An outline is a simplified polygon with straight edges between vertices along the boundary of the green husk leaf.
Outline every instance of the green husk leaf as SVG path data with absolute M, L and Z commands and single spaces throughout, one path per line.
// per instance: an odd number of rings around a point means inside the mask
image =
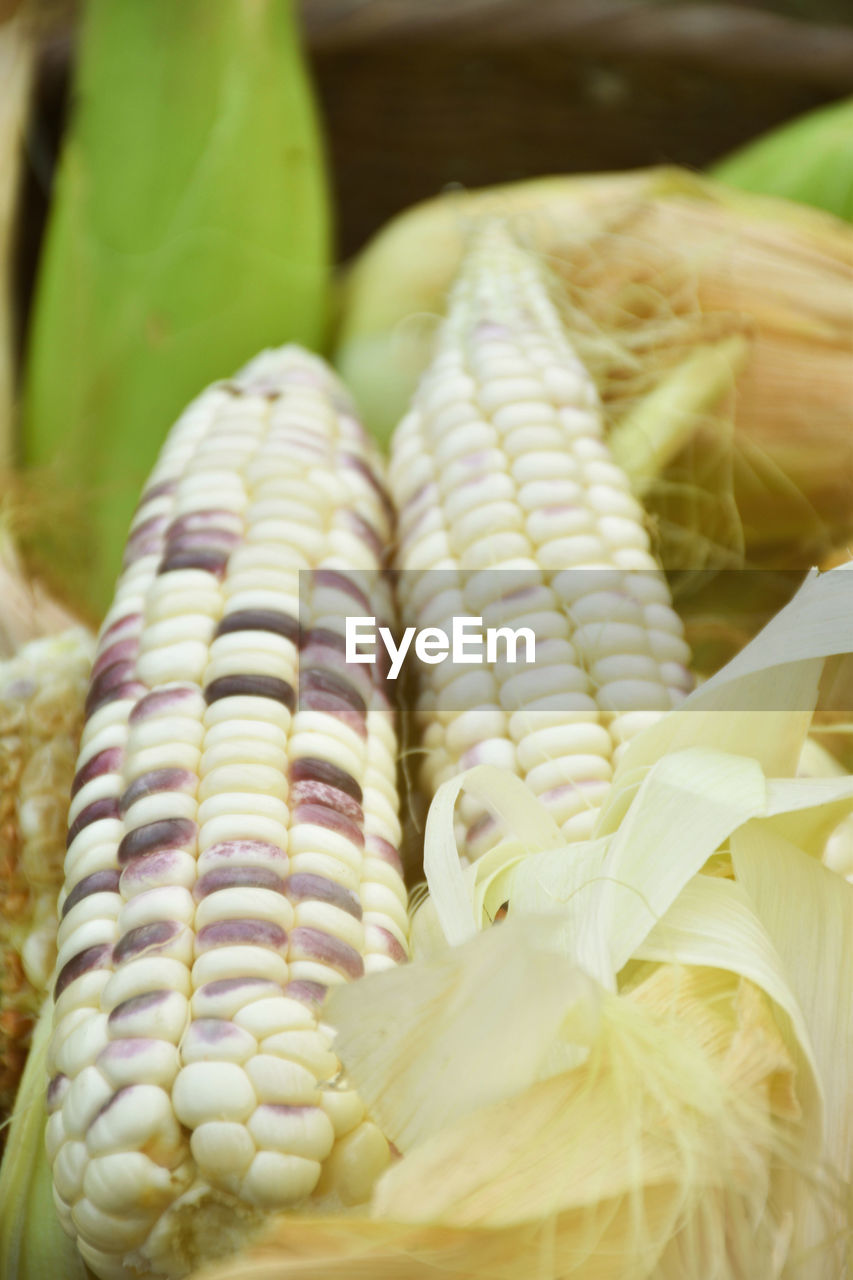
M 46 1120 L 47 1054 L 52 1022 L 52 1002 L 47 1000 L 34 1033 L 31 1049 L 16 1101 L 8 1141 L 0 1170 L 0 1275 L 7 1280 L 89 1280 L 89 1274 L 73 1242 L 61 1228 L 53 1202 L 51 1169 L 47 1157 L 44 1138 Z
M 615 461 L 627 474 L 635 491 L 643 495 L 694 434 L 702 418 L 710 412 L 724 395 L 732 390 L 748 355 L 748 343 L 739 334 L 715 344 L 699 346 L 662 378 L 659 384 L 619 421 L 610 434 L 608 443 Z
M 847 99 L 810 112 L 760 137 L 714 165 L 711 172 L 716 179 L 744 190 L 785 198 L 822 209 L 848 221 L 853 221 L 853 99 Z
M 319 133 L 301 54 L 293 0 L 88 0 L 83 15 L 72 120 L 62 155 L 40 274 L 26 370 L 23 452 L 27 464 L 40 468 L 44 488 L 83 499 L 80 539 L 64 524 L 39 548 L 58 576 L 73 574 L 77 594 L 96 614 L 108 603 L 135 500 L 170 425 L 201 388 L 265 347 L 293 340 L 316 350 L 324 341 L 329 285 L 329 209 Z

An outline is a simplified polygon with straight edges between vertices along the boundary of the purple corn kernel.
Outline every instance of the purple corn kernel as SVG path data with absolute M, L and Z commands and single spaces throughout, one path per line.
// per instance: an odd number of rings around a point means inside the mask
M 363 958 L 356 949 L 325 931 L 309 927 L 298 926 L 291 931 L 288 960 L 304 959 L 314 961 L 328 966 L 350 978 L 355 979 L 362 976 L 364 971 Z
M 229 919 L 213 922 L 201 928 L 196 936 L 196 953 L 200 954 L 215 947 L 227 945 L 250 945 L 259 946 L 278 951 L 283 951 L 287 945 L 287 933 L 279 926 L 271 922 L 250 917 L 249 919 Z
M 290 792 L 292 805 L 301 804 L 314 804 L 336 809 L 343 815 L 359 825 L 363 825 L 364 817 L 362 806 L 345 793 L 320 782 L 306 781 L 293 784 Z
M 173 941 L 186 927 L 178 922 L 172 921 L 157 921 L 129 930 L 115 945 L 113 951 L 114 961 L 118 964 L 146 953 L 157 952 Z
M 124 1019 L 136 1017 L 140 1013 L 145 1014 L 157 1009 L 170 998 L 172 992 L 165 989 L 160 989 L 132 997 L 115 1006 L 108 1016 L 108 1027 L 112 1030 L 118 1028 Z
M 103 1104 L 94 1117 L 92 1122 L 93 1124 L 103 1117 L 115 1103 L 131 1094 L 139 1086 L 133 1085 L 128 1085 L 120 1088 Z
M 332 716 L 345 725 L 362 738 L 366 738 L 365 714 L 355 711 L 348 702 L 338 695 L 315 689 L 309 689 L 300 695 L 300 709 L 321 712 Z
M 78 815 L 69 828 L 66 841 L 66 848 L 69 848 L 79 833 L 94 822 L 109 819 L 117 819 L 119 815 L 119 807 L 118 800 L 114 797 L 104 797 L 94 801 L 83 809 Z
M 84 785 L 96 778 L 111 773 L 117 773 L 122 767 L 124 751 L 118 747 L 107 748 L 93 756 L 77 771 L 73 780 L 70 794 L 72 800 Z
M 86 715 L 90 715 L 94 709 L 115 697 L 114 691 L 119 687 L 134 679 L 135 664 L 133 660 L 115 661 L 100 672 L 100 674 L 93 679 L 89 688 L 84 707 Z
M 226 509 L 210 509 L 189 512 L 177 518 L 169 525 L 167 536 L 169 540 L 198 532 L 206 532 L 210 530 L 224 534 L 228 537 L 239 537 L 244 527 L 240 516 Z
M 98 651 L 102 652 L 106 645 L 110 645 L 120 639 L 126 638 L 126 633 L 136 636 L 141 635 L 144 625 L 144 619 L 142 614 L 138 612 L 132 612 L 119 617 L 104 630 L 99 636 Z
M 177 884 L 187 888 L 192 881 L 187 873 L 186 860 L 190 859 L 194 868 L 191 854 L 177 849 L 160 849 L 134 857 L 122 868 L 120 883 L 120 892 L 127 897 L 145 889 Z
M 148 556 L 158 556 L 162 555 L 163 544 L 162 537 L 152 535 L 146 540 L 140 540 L 131 547 L 126 548 L 122 560 L 122 569 L 124 572 L 138 561 Z
M 369 612 L 370 603 L 366 595 L 352 578 L 342 571 L 331 569 L 317 569 L 312 571 L 311 580 L 314 589 L 329 589 L 337 591 L 347 596 L 360 606 L 365 612 Z
M 118 640 L 101 650 L 93 665 L 91 674 L 93 679 L 100 676 L 118 663 L 133 663 L 138 653 L 139 647 L 138 637 L 132 637 Z
M 200 877 L 193 889 L 193 895 L 197 902 L 217 891 L 237 887 L 260 888 L 283 894 L 287 891 L 285 881 L 281 875 L 266 867 L 234 865 L 236 866 L 223 866 L 207 872 Z
M 358 538 L 372 551 L 380 562 L 384 559 L 387 549 L 383 540 L 373 525 L 356 512 L 348 510 L 345 514 L 349 525 Z
M 90 691 L 84 707 L 86 719 L 91 718 L 97 710 L 109 703 L 129 699 L 138 699 L 144 696 L 148 691 L 147 686 L 136 680 L 129 680 L 95 696 L 94 685 Z
M 311 652 L 315 647 L 321 650 L 331 650 L 345 656 L 346 648 L 346 642 L 343 632 L 334 631 L 329 628 L 310 628 L 301 632 L 300 639 L 300 649 L 302 653 Z
M 290 876 L 286 883 L 286 890 L 289 898 L 294 902 L 309 901 L 320 901 L 339 908 L 356 919 L 361 919 L 363 914 L 361 904 L 356 895 L 351 891 L 328 878 L 310 873 L 297 873 Z
M 302 803 L 296 806 L 293 812 L 293 822 L 297 824 L 309 824 L 333 831 L 349 841 L 358 848 L 364 848 L 364 835 L 362 830 L 346 817 L 334 809 L 322 805 Z
M 162 497 L 169 496 L 175 492 L 177 485 L 176 480 L 165 480 L 157 483 L 144 490 L 135 511 L 139 512 L 146 504 Z
M 194 552 L 200 550 L 208 550 L 213 553 L 227 555 L 241 539 L 241 535 L 225 530 L 212 527 L 206 530 L 188 531 L 169 538 L 166 544 L 165 555 L 170 557 L 178 553 Z
M 359 473 L 368 483 L 378 498 L 389 520 L 394 521 L 394 507 L 389 494 L 372 469 L 365 462 L 362 458 L 352 454 L 344 454 L 341 459 L 342 464 Z
M 373 925 L 370 932 L 371 943 L 375 940 L 381 941 L 381 953 L 400 964 L 406 963 L 408 959 L 407 953 L 398 940 L 390 931 L 381 926 Z M 379 951 L 378 946 L 371 949 Z
M 118 870 L 107 869 L 94 872 L 80 880 L 69 893 L 63 904 L 61 915 L 63 919 L 77 904 L 92 894 L 101 893 L 118 893 L 119 887 L 120 874 Z
M 293 761 L 290 766 L 290 779 L 293 784 L 305 782 L 320 782 L 345 793 L 361 804 L 363 799 L 362 789 L 357 781 L 346 771 L 323 759 L 311 757 L 302 757 Z
M 316 693 L 330 696 L 344 703 L 361 716 L 366 716 L 367 710 L 365 700 L 348 679 L 327 668 L 310 668 L 301 674 L 299 682 L 300 698 L 305 703 L 306 698 Z
M 282 995 L 282 985 L 271 980 L 263 978 L 236 977 L 219 979 L 207 983 L 196 989 L 193 996 L 193 1009 L 197 1017 L 208 1016 L 233 1017 L 239 1009 L 252 1000 Z M 205 1014 L 206 1008 L 217 1012 Z M 226 1001 L 227 1013 L 223 1007 L 223 1001 Z
M 206 686 L 204 693 L 206 703 L 210 705 L 221 699 L 234 696 L 251 696 L 268 698 L 280 703 L 293 712 L 295 705 L 295 697 L 291 685 L 285 681 L 276 677 L 261 675 L 242 675 L 236 674 L 219 677 Z
M 230 1040 L 243 1043 L 245 1039 L 245 1033 L 233 1023 L 223 1018 L 207 1018 L 203 1017 L 194 1019 L 191 1028 L 191 1035 L 196 1045 L 202 1044 L 216 1047 L 224 1045 Z
M 52 1114 L 59 1109 L 71 1083 L 68 1077 L 62 1073 L 58 1073 L 49 1081 L 46 1093 L 46 1103 L 48 1114 Z
M 367 835 L 365 839 L 365 851 L 368 856 L 375 857 L 389 864 L 402 876 L 403 872 L 402 862 L 398 850 L 386 839 L 377 835 Z
M 68 961 L 60 971 L 56 979 L 54 991 L 54 1000 L 58 999 L 63 992 L 75 979 L 92 970 L 108 967 L 111 961 L 112 949 L 111 944 L 99 944 L 84 949 Z
M 175 684 L 152 692 L 146 692 L 130 713 L 129 722 L 133 725 L 150 716 L 179 711 L 182 703 L 193 703 L 198 697 L 198 688 L 194 685 Z
M 154 852 L 185 847 L 195 842 L 198 827 L 194 821 L 182 818 L 160 820 L 146 824 L 127 833 L 119 844 L 117 856 L 119 864 L 123 865 L 136 858 Z
M 276 873 L 285 873 L 289 865 L 288 855 L 278 846 L 259 840 L 231 840 L 213 844 L 201 853 L 198 862 L 199 874 L 205 874 L 214 869 L 246 866 L 261 867 L 268 867 Z
M 153 1044 L 157 1043 L 156 1037 L 122 1037 L 112 1041 L 98 1054 L 97 1062 L 99 1066 L 112 1062 L 131 1061 L 147 1052 Z
M 289 997 L 309 1006 L 314 1011 L 318 1011 L 326 996 L 328 988 L 323 984 L 306 980 L 296 980 L 287 984 L 284 989 L 284 994 Z
M 224 575 L 230 552 L 212 549 L 204 550 L 200 549 L 180 551 L 167 551 L 162 560 L 158 569 L 159 576 L 172 572 L 184 570 L 200 570 L 221 579 Z
M 314 673 L 319 673 L 319 678 L 325 681 L 338 681 L 347 686 L 355 697 L 364 702 L 370 695 L 372 683 L 372 668 L 367 670 L 364 665 L 348 662 L 343 652 L 336 646 L 324 645 L 313 641 L 302 649 L 300 665 L 302 674 L 300 681 L 300 692 L 304 689 L 306 680 L 310 678 L 315 683 Z M 344 692 L 343 697 L 349 696 Z
M 168 525 L 168 517 L 164 515 L 156 515 L 148 518 L 131 528 L 127 543 L 129 548 L 139 539 L 147 540 L 154 536 L 164 535 Z
M 256 609 L 246 609 L 227 614 L 220 621 L 215 632 L 216 637 L 241 631 L 264 631 L 279 635 L 297 644 L 299 636 L 299 625 L 296 619 L 283 611 Z
M 140 799 L 163 792 L 180 791 L 193 795 L 197 786 L 197 779 L 195 775 L 186 770 L 174 766 L 150 771 L 139 776 L 128 786 L 121 797 L 119 806 L 122 817 L 134 803 Z

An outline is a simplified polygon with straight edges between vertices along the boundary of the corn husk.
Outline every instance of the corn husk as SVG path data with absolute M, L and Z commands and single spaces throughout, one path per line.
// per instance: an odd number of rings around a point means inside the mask
M 44 1005 L 33 1039 L 33 1046 L 24 1074 L 0 1172 L 0 1272 L 6 1280 L 90 1280 L 90 1275 L 71 1240 L 62 1230 L 54 1207 L 51 1171 L 45 1147 L 47 1056 L 52 1020 L 52 1003 L 48 1000 Z
M 40 565 L 56 581 L 73 584 L 75 598 L 97 617 L 110 598 L 135 500 L 169 427 L 197 390 L 264 347 L 292 340 L 317 348 L 324 338 L 328 302 L 330 217 L 320 139 L 292 0 L 90 0 L 83 6 L 72 115 L 60 162 L 38 282 L 26 364 L 23 436 L 23 459 L 38 472 L 39 488 L 63 509 L 70 493 L 78 518 L 40 532 Z
M 847 99 L 820 108 L 783 125 L 749 143 L 713 166 L 712 175 L 719 180 L 744 190 L 786 198 L 827 211 L 849 222 L 853 222 L 853 100 Z
M 504 216 L 520 241 L 542 254 L 567 286 L 566 320 L 573 341 L 596 378 L 621 457 L 629 466 L 651 512 L 667 568 L 738 567 L 746 563 L 809 567 L 853 525 L 853 446 L 849 430 L 849 393 L 853 378 L 853 230 L 825 213 L 742 193 L 676 169 L 596 177 L 553 178 L 477 192 L 449 194 L 403 214 L 382 231 L 352 266 L 344 283 L 336 359 L 375 432 L 383 441 L 401 416 L 431 351 L 432 336 L 471 227 L 486 216 Z
M 84 718 L 84 703 L 94 646 L 92 635 L 81 628 L 75 628 L 28 642 L 11 658 L 0 662 L 0 1123 L 10 1111 L 29 1048 L 31 1032 L 53 971 L 57 922 L 56 900 L 62 883 L 68 800 Z
M 796 777 L 827 657 L 853 651 L 853 573 L 842 569 L 811 577 L 761 635 L 677 709 L 633 739 L 617 769 L 612 790 L 590 840 L 565 846 L 549 815 L 516 777 L 483 765 L 443 785 L 430 810 L 425 859 L 430 895 L 415 917 L 413 963 L 334 992 L 326 1008 L 346 1070 L 402 1154 L 379 1181 L 368 1213 L 337 1219 L 279 1218 L 264 1243 L 203 1276 L 314 1280 L 340 1275 L 576 1280 L 836 1280 L 847 1273 L 853 1239 L 853 887 L 822 862 L 829 832 L 853 809 L 853 777 Z M 462 790 L 486 802 L 507 826 L 508 839 L 468 869 L 460 867 L 453 830 L 454 803 Z M 507 901 L 507 921 L 488 927 Z

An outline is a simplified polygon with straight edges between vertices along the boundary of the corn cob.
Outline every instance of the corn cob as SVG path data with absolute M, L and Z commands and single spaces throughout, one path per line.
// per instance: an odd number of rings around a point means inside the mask
M 649 719 L 676 704 L 690 687 L 687 646 L 649 542 L 642 510 L 608 452 L 596 388 L 569 343 L 539 267 L 494 221 L 481 230 L 454 288 L 432 363 L 392 441 L 390 479 L 399 507 L 400 602 L 405 624 L 443 626 L 452 614 L 482 616 L 487 625 L 530 625 L 537 637 L 535 662 L 520 670 L 501 658 L 466 675 L 451 664 L 424 668 L 417 712 L 425 755 L 421 780 L 428 796 L 453 773 L 482 762 L 511 767 L 549 807 L 569 839 L 588 836 L 620 750 Z M 479 856 L 494 840 L 494 823 L 463 800 L 464 858 Z
M 100 635 L 70 812 L 49 1071 L 47 1142 L 60 1218 L 96 1275 L 185 1274 L 204 1257 L 221 1253 L 273 1211 L 309 1197 L 327 1164 L 323 1189 L 362 1199 L 388 1156 L 388 1146 L 344 1081 L 317 1008 L 327 987 L 406 959 L 408 922 L 398 852 L 395 732 L 378 668 L 347 670 L 336 628 L 342 601 L 357 596 L 381 616 L 388 609 L 380 568 L 389 533 L 389 506 L 370 447 L 342 389 L 320 361 L 291 346 L 261 355 L 231 381 L 214 385 L 186 410 L 165 445 L 131 527 L 122 576 Z M 300 570 L 316 570 L 300 604 Z
M 86 631 L 74 628 L 59 635 L 30 641 L 12 658 L 0 664 L 0 1120 L 10 1111 L 28 1050 L 31 1031 L 50 978 L 55 953 L 56 897 L 62 882 L 65 813 L 82 723 L 85 688 L 91 662 L 92 640 Z

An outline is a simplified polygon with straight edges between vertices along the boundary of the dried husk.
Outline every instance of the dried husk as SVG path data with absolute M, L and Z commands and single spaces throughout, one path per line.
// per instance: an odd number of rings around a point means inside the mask
M 336 359 L 377 435 L 385 440 L 404 409 L 430 353 L 431 338 L 471 226 L 486 216 L 503 215 L 520 240 L 543 255 L 566 286 L 571 336 L 595 375 L 615 435 L 630 416 L 640 416 L 639 437 L 629 449 L 652 511 L 666 567 L 736 567 L 746 563 L 806 567 L 853 531 L 853 441 L 849 429 L 850 388 L 853 383 L 853 229 L 826 213 L 766 197 L 750 196 L 674 168 L 598 177 L 553 178 L 471 193 L 452 193 L 403 213 L 378 235 L 351 267 L 343 286 Z M 657 434 L 668 435 L 677 448 L 642 447 L 642 401 L 676 374 L 675 392 Z
M 590 841 L 564 846 L 552 821 L 519 780 L 483 765 L 441 787 L 430 814 L 425 861 L 431 895 L 415 916 L 415 961 L 334 993 L 326 1009 L 348 1072 L 402 1154 L 378 1182 L 369 1211 L 337 1219 L 291 1215 L 274 1221 L 266 1238 L 238 1258 L 204 1273 L 204 1280 L 313 1280 L 340 1275 L 568 1280 L 839 1280 L 853 1242 L 853 1098 L 853 886 L 820 862 L 830 829 L 853 809 L 853 779 L 830 770 L 816 778 L 796 777 L 826 658 L 853 650 L 852 573 L 814 575 L 757 639 L 686 703 L 632 741 Z M 462 789 L 488 802 L 511 830 L 507 841 L 463 872 L 452 832 L 454 800 Z M 490 929 L 497 905 L 510 900 L 509 918 Z

